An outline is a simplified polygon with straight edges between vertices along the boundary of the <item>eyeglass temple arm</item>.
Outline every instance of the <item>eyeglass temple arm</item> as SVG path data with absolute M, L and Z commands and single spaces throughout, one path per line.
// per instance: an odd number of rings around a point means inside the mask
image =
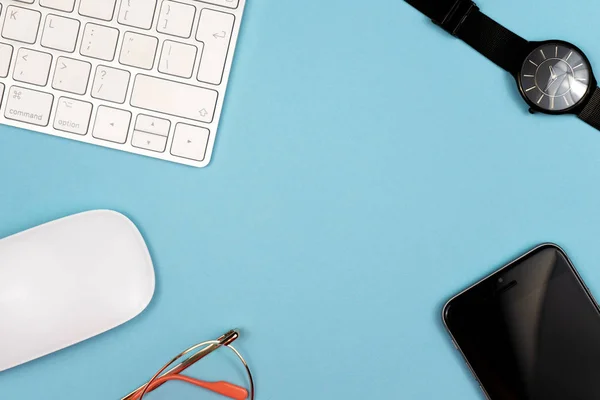
M 248 397 L 248 390 L 242 387 L 225 381 L 213 382 L 209 382 L 203 381 L 182 375 L 177 374 L 175 375 L 167 375 L 159 378 L 151 384 L 148 391 L 154 390 L 154 389 L 170 380 L 177 380 L 191 384 L 211 391 L 234 400 L 246 400 Z
M 231 330 L 218 338 L 219 344 L 215 344 L 209 345 L 188 359 L 185 360 L 180 363 L 160 376 L 163 377 L 170 375 L 175 375 L 179 374 L 199 361 L 224 345 L 228 345 L 234 342 L 239 336 L 239 332 L 235 330 Z M 147 382 L 120 400 L 135 400 L 140 393 L 142 392 L 148 383 Z M 153 385 L 148 392 L 152 391 L 164 384 L 167 381 L 164 381 L 155 386 Z

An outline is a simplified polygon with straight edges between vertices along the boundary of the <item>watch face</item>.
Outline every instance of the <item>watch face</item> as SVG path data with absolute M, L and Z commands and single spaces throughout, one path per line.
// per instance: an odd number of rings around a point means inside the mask
M 587 59 L 579 50 L 565 42 L 547 42 L 535 49 L 526 59 L 521 70 L 520 83 L 522 94 L 534 105 L 544 112 L 565 112 L 578 105 L 587 93 L 591 85 L 591 69 Z

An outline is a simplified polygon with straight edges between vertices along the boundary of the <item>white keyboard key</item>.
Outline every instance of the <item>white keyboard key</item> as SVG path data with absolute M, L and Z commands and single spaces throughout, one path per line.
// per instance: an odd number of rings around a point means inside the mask
M 189 5 L 174 1 L 163 1 L 160 13 L 157 27 L 157 31 L 163 33 L 184 38 L 189 38 L 192 32 L 195 15 L 196 10 L 194 6 Z
M 231 14 L 216 11 L 209 9 L 202 9 L 197 34 L 197 40 L 204 43 L 204 48 L 197 77 L 199 81 L 219 85 L 222 81 L 226 61 L 232 33 L 235 17 Z
M 78 37 L 80 26 L 80 22 L 76 20 L 55 15 L 49 14 L 46 18 L 44 29 L 41 42 L 42 46 L 71 53 L 75 51 L 76 44 Z
M 14 0 L 16 1 L 29 4 L 33 4 L 34 2 L 34 0 Z
M 53 125 L 55 129 L 80 135 L 86 135 L 88 130 L 90 120 L 93 106 L 89 103 L 64 97 L 61 97 L 58 101 L 54 123 Z
M 3 103 L 2 98 L 3 100 L 4 89 L 5 87 L 3 83 L 0 83 L 0 107 Z
M 192 78 L 197 52 L 197 48 L 194 46 L 173 41 L 165 40 L 162 48 L 161 57 L 158 68 L 159 72 L 184 78 Z M 204 46 L 200 43 L 201 48 Z
M 81 0 L 79 7 L 79 14 L 90 17 L 103 20 L 108 21 L 112 20 L 114 13 L 116 2 L 116 0 Z
M 13 48 L 11 45 L 0 43 L 0 78 L 4 78 L 8 76 L 8 74 L 12 58 Z
M 208 129 L 180 123 L 176 127 L 170 153 L 176 156 L 203 162 L 205 156 L 210 133 Z
M 136 120 L 135 130 L 136 130 L 161 136 L 168 136 L 170 128 L 170 121 L 163 119 L 150 116 L 142 114 L 139 114 Z
M 122 64 L 149 70 L 153 68 L 155 58 L 158 44 L 158 39 L 154 37 L 130 32 L 126 32 L 124 36 L 123 43 L 120 55 L 119 62 Z
M 80 53 L 85 56 L 108 61 L 114 60 L 119 35 L 119 31 L 116 29 L 94 24 L 88 23 L 85 28 L 84 34 L 82 40 Z
M 214 116 L 218 94 L 216 91 L 177 82 L 162 79 L 144 75 L 138 74 L 135 79 L 131 100 L 132 106 L 207 123 L 212 122 Z
M 13 6 L 7 6 L 5 13 L 5 17 L 2 35 L 5 38 L 31 44 L 36 43 L 38 30 L 40 24 L 41 16 L 40 12 L 19 7 Z
M 50 54 L 24 48 L 20 48 L 17 54 L 15 66 L 13 74 L 13 79 L 17 81 L 28 83 L 40 86 L 44 86 L 47 84 L 52 61 L 52 57 Z
M 202 2 L 218 5 L 231 8 L 237 8 L 239 4 L 239 0 L 202 0 Z
M 124 103 L 129 85 L 130 76 L 130 72 L 101 65 L 97 67 L 94 82 L 92 88 L 91 95 L 92 97 L 117 103 Z
M 104 106 L 100 106 L 97 112 L 93 132 L 93 137 L 100 139 L 123 144 L 126 142 L 131 119 L 131 113 L 129 112 Z
M 161 153 L 165 151 L 167 142 L 167 137 L 144 132 L 142 131 L 135 130 L 133 134 L 132 145 L 136 147 L 152 151 Z
M 50 114 L 54 97 L 50 94 L 15 86 L 12 86 L 8 95 L 8 99 L 5 110 L 5 118 L 41 126 L 47 126 L 49 121 Z
M 40 0 L 40 6 L 53 9 L 67 12 L 71 12 L 74 10 L 75 0 Z
M 142 29 L 150 29 L 153 21 L 156 5 L 156 0 L 123 0 L 121 6 L 118 18 L 118 22 L 123 25 L 141 28 Z
M 81 95 L 86 93 L 90 76 L 91 68 L 91 64 L 87 62 L 77 60 L 65 57 L 60 57 L 57 59 L 52 86 L 55 89 Z

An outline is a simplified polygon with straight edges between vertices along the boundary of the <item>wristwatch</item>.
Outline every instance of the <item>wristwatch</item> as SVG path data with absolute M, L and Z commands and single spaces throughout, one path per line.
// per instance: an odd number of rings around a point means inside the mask
M 537 42 L 530 42 L 517 35 L 482 13 L 473 1 L 467 0 L 405 0 L 411 5 L 424 14 L 447 32 L 462 40 L 512 75 L 516 80 L 518 88 L 524 100 L 529 104 L 531 114 L 537 112 L 554 115 L 567 114 L 574 114 L 600 131 L 600 92 L 589 61 L 583 52 L 573 44 L 560 40 L 552 40 Z

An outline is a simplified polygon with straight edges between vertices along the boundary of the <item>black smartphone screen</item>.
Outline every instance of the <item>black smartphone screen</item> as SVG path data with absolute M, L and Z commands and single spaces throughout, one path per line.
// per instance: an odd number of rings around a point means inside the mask
M 444 320 L 457 345 L 463 353 L 482 386 L 492 400 L 600 400 L 600 314 L 597 306 L 589 294 L 566 255 L 557 247 L 547 245 L 534 250 L 456 297 L 447 304 L 444 314 Z

